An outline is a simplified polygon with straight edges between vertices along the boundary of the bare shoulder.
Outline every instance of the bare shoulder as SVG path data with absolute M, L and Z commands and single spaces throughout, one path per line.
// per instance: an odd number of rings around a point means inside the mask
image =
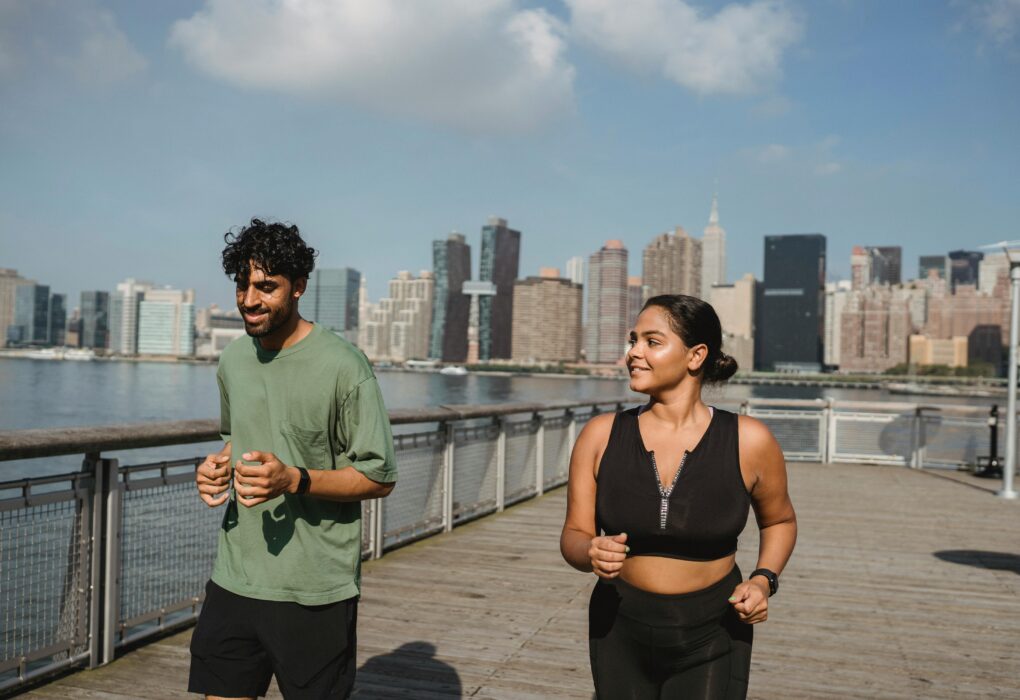
M 779 449 L 778 443 L 769 429 L 761 420 L 745 415 L 738 415 L 738 435 L 741 452 L 749 454 L 766 454 Z
M 757 493 L 762 481 L 773 483 L 785 483 L 785 458 L 778 442 L 764 423 L 752 417 L 740 415 L 738 425 L 739 457 L 742 471 L 750 478 L 749 488 L 754 489 L 753 493 Z
M 766 424 L 760 420 L 749 415 L 742 415 L 737 418 L 736 428 L 742 459 L 750 458 L 756 461 L 764 459 L 770 461 L 777 459 L 782 460 L 782 450 Z
M 591 447 L 599 447 L 605 445 L 608 441 L 615 418 L 615 413 L 605 413 L 594 417 L 585 424 L 578 436 L 577 441 Z

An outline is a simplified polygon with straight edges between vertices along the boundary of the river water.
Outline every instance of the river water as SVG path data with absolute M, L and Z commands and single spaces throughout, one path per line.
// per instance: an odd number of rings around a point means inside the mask
M 107 361 L 82 362 L 0 358 L 0 430 L 115 424 L 146 421 L 217 418 L 219 409 L 214 364 Z M 378 376 L 388 408 L 419 408 L 445 404 L 477 404 L 574 399 L 621 400 L 638 404 L 643 398 L 630 392 L 625 381 L 582 377 L 506 376 L 485 375 L 449 376 L 439 374 L 380 370 Z M 910 397 L 890 395 L 883 390 L 842 389 L 814 387 L 729 385 L 705 390 L 706 402 L 732 403 L 750 397 L 789 398 L 826 398 L 868 401 L 911 401 Z M 77 470 L 81 456 L 0 463 L 0 480 Z M 165 459 L 168 449 L 180 456 L 181 447 L 133 452 L 136 459 Z M 926 402 L 990 404 L 990 399 L 925 398 Z

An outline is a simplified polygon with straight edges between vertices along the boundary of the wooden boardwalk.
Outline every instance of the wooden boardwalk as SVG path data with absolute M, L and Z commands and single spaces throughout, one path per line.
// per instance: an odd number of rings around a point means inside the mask
M 767 622 L 756 629 L 750 696 L 756 698 L 1020 698 L 1020 502 L 1006 502 L 991 495 L 998 484 L 963 475 L 874 466 L 790 464 L 791 490 L 799 518 L 801 538 Z M 559 556 L 557 543 L 566 494 L 561 490 L 398 551 L 365 565 L 364 595 L 360 609 L 358 697 L 434 700 L 464 697 L 514 700 L 593 697 L 586 650 L 586 603 L 593 578 L 570 569 Z M 135 650 L 105 668 L 68 675 L 24 695 L 35 698 L 185 698 L 190 631 Z M 745 573 L 753 568 L 757 534 L 752 522 L 743 535 L 738 560 Z

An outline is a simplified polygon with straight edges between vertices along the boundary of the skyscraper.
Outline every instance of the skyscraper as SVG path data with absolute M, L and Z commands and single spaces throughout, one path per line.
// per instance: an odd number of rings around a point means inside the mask
M 576 256 L 567 260 L 565 268 L 566 272 L 565 277 L 573 283 L 578 284 L 582 286 L 582 344 L 583 342 L 583 327 L 587 320 L 587 298 L 586 275 L 586 265 L 584 257 L 580 256 Z
M 702 246 L 701 299 L 709 300 L 712 286 L 726 284 L 726 233 L 719 223 L 717 196 L 714 195 L 708 226 L 704 230 Z
M 6 330 L 7 345 L 50 345 L 50 289 L 48 285 L 33 284 L 18 285 L 15 292 L 15 306 L 13 322 Z
M 66 294 L 52 294 L 49 303 L 49 345 L 59 346 L 65 345 L 66 333 L 67 314 L 66 307 Z
M 589 257 L 588 272 L 588 319 L 585 343 L 588 361 L 592 363 L 615 363 L 623 357 L 627 341 L 628 279 L 628 252 L 620 240 L 610 240 L 598 251 Z
M 955 292 L 958 285 L 979 285 L 979 264 L 984 256 L 982 252 L 958 250 L 949 252 L 948 256 L 949 262 L 949 277 L 951 291 Z
M 767 371 L 818 371 L 823 362 L 824 300 L 824 283 L 826 264 L 826 237 L 820 234 L 766 235 L 764 243 L 764 280 L 760 289 L 755 340 L 756 368 Z
M 922 280 L 927 279 L 930 271 L 934 270 L 939 278 L 946 279 L 946 270 L 947 258 L 943 255 L 938 255 L 934 256 L 919 256 L 919 268 L 918 277 Z
M 896 285 L 901 283 L 901 272 L 902 250 L 901 246 L 879 246 L 867 248 L 870 261 L 870 273 L 871 283 L 878 284 Z
M 519 362 L 576 362 L 580 353 L 582 286 L 567 279 L 552 275 L 552 271 L 545 271 L 538 276 L 516 281 L 514 288 L 512 359 Z
M 102 291 L 86 291 L 81 293 L 80 319 L 81 321 L 80 348 L 104 349 L 107 347 L 109 332 L 109 308 L 110 296 L 108 292 Z
M 838 321 L 840 328 L 839 366 L 841 370 L 859 372 L 880 372 L 908 361 L 908 343 L 912 329 L 908 300 L 904 297 L 895 295 L 889 287 L 876 285 L 865 289 L 853 290 L 847 294 L 842 312 Z
M 353 339 L 358 325 L 358 294 L 361 276 L 360 272 L 352 268 L 317 268 L 310 273 L 306 290 L 300 301 L 300 309 L 302 316 L 321 325 L 335 333 L 346 334 Z
M 842 313 L 852 286 L 850 280 L 842 280 L 838 282 L 826 283 L 826 297 L 824 335 L 823 344 L 824 348 L 823 359 L 824 364 L 829 367 L 838 367 L 840 363 L 841 331 L 841 323 Z
M 1010 264 L 1008 256 L 1003 252 L 994 252 L 986 255 L 978 264 L 978 290 L 984 294 L 993 295 L 997 293 L 997 287 L 1004 288 L 1009 286 L 1009 278 Z
M 648 298 L 663 294 L 682 294 L 694 296 L 700 296 L 702 292 L 701 276 L 702 268 L 702 242 L 689 236 L 683 228 L 678 226 L 674 232 L 666 232 L 656 237 L 643 251 L 643 268 L 642 277 Z
M 0 268 L 0 347 L 6 342 L 7 327 L 14 324 L 16 293 L 17 288 L 24 285 L 34 284 L 34 281 L 23 278 L 14 269 Z
M 471 278 L 471 255 L 470 248 L 462 234 L 454 232 L 445 240 L 434 240 L 432 244 L 433 251 L 434 297 L 428 357 L 448 362 L 464 362 L 467 356 L 467 334 L 470 299 L 463 294 L 463 283 Z
M 870 285 L 871 281 L 871 260 L 869 255 L 867 249 L 861 246 L 853 246 L 851 254 L 851 289 L 856 290 L 863 289 Z
M 482 235 L 479 280 L 493 282 L 497 293 L 491 297 L 479 298 L 479 359 L 483 361 L 491 359 L 510 359 L 512 350 L 513 287 L 518 275 L 521 232 L 508 228 L 506 219 L 491 217 L 487 225 L 482 228 Z
M 573 283 L 583 285 L 585 281 L 585 259 L 581 256 L 576 256 L 567 260 L 565 268 L 566 272 L 565 277 Z
M 129 355 L 138 354 L 138 319 L 139 305 L 147 290 L 153 288 L 151 283 L 128 278 L 117 285 L 116 291 L 110 301 L 110 350 L 114 353 Z
M 149 289 L 144 292 L 144 297 L 139 304 L 138 317 L 137 354 L 143 354 L 169 356 L 190 356 L 194 354 L 195 316 L 194 291 L 167 288 Z
M 633 328 L 636 322 L 644 303 L 644 290 L 643 281 L 640 276 L 628 276 L 628 299 L 627 322 L 628 328 Z
M 430 325 L 433 307 L 434 277 L 432 271 L 421 271 L 417 278 L 408 271 L 400 271 L 389 283 L 389 296 L 381 299 L 376 304 L 366 303 L 366 313 L 359 331 L 359 346 L 370 359 L 402 362 L 412 359 L 425 359 L 429 349 Z
M 715 310 L 719 318 L 723 334 L 722 350 L 737 361 L 739 370 L 748 371 L 753 370 L 755 306 L 758 283 L 752 274 L 748 273 L 733 284 L 719 285 L 713 286 L 709 301 Z

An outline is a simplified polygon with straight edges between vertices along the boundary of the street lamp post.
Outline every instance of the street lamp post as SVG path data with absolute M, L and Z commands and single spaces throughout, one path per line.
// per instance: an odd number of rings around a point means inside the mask
M 1011 299 L 1009 356 L 1007 402 L 1007 423 L 1006 450 L 1002 489 L 996 493 L 999 496 L 1006 499 L 1016 499 L 1018 495 L 1013 486 L 1017 460 L 1017 415 L 1018 341 L 1020 337 L 1020 260 L 1014 261 L 1006 250 L 1010 264 Z
M 1000 498 L 1016 500 L 1019 494 L 1013 488 L 1014 476 L 1017 464 L 1017 392 L 1018 370 L 1018 342 L 1020 342 L 1020 257 L 1014 258 L 1010 251 L 1020 251 L 1020 240 L 1012 240 L 980 246 L 985 249 L 998 249 L 1004 252 L 1010 267 L 1010 286 L 1011 294 L 1007 399 L 1005 463 L 1003 467 L 1003 479 L 1002 488 L 996 493 Z

